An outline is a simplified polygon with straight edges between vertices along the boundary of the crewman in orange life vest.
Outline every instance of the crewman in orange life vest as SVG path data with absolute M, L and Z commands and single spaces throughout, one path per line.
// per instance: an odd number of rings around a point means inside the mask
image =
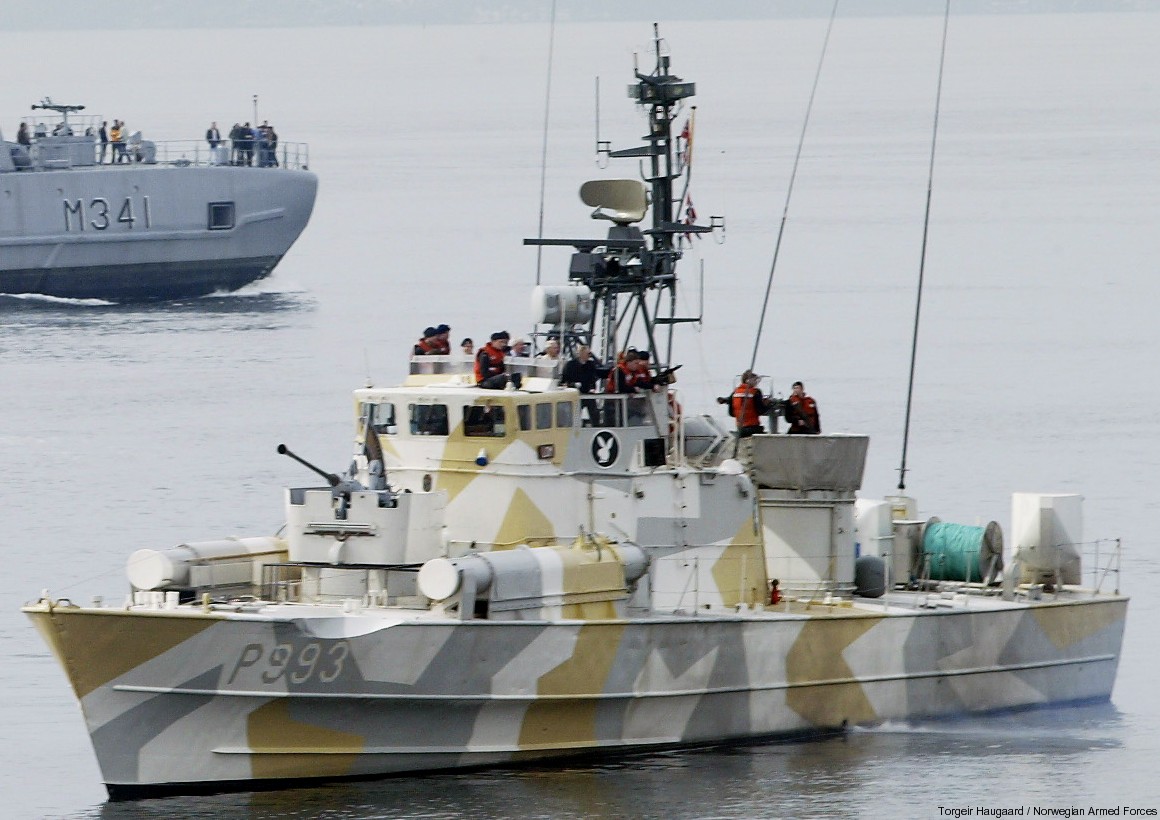
M 510 381 L 517 390 L 521 385 L 521 373 L 507 374 L 504 356 L 510 349 L 508 343 L 511 336 L 505 331 L 499 331 L 492 334 L 490 340 L 477 352 L 475 360 L 475 375 L 477 386 L 486 389 L 504 389 Z
M 435 327 L 426 327 L 419 340 L 413 347 L 413 355 L 430 355 L 435 353 L 437 341 L 436 337 L 437 331 Z
M 431 353 L 438 355 L 449 355 L 451 351 L 450 348 L 449 336 L 451 328 L 446 324 L 440 324 L 434 328 L 435 332 L 434 336 L 431 341 Z
M 803 382 L 797 381 L 792 386 L 792 393 L 785 404 L 785 417 L 790 426 L 787 433 L 794 434 L 821 434 L 820 419 L 816 401 L 805 393 Z
M 628 350 L 619 357 L 618 363 L 609 373 L 606 380 L 605 393 L 629 393 L 648 392 L 653 386 L 653 380 L 648 371 L 648 354 L 644 351 Z
M 761 416 L 769 412 L 772 406 L 772 401 L 764 397 L 762 392 L 757 386 L 761 378 L 751 370 L 747 370 L 742 374 L 740 383 L 728 399 L 718 397 L 718 403 L 728 404 L 728 412 L 736 420 L 739 438 L 743 438 L 765 432 L 761 421 Z

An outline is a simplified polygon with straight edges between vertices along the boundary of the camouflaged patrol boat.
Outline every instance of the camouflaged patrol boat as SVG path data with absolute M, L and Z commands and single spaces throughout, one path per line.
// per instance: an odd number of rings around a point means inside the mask
M 607 355 L 627 347 L 630 315 L 665 387 L 636 395 L 584 394 L 560 382 L 552 359 L 508 361 L 519 389 L 476 388 L 468 362 L 452 356 L 417 356 L 403 386 L 355 390 L 356 449 L 350 471 L 319 486 L 287 489 L 285 534 L 140 550 L 128 562 L 133 593 L 123 606 L 84 607 L 46 597 L 24 609 L 62 662 L 80 703 L 111 796 L 260 788 L 315 780 L 492 765 L 838 731 L 850 725 L 1110 698 L 1119 656 L 1128 599 L 1079 585 L 1080 510 L 1075 496 L 1020 494 L 1013 500 L 1013 548 L 1006 566 L 999 527 L 967 528 L 916 519 L 911 499 L 857 500 L 868 440 L 855 435 L 757 435 L 735 444 L 710 417 L 680 414 L 659 337 L 682 323 L 672 312 L 679 234 L 713 229 L 674 221 L 674 183 L 681 175 L 672 124 L 695 87 L 671 74 L 658 42 L 656 69 L 631 86 L 650 123 L 645 146 L 607 154 L 643 159 L 651 189 L 651 228 L 636 227 L 649 210 L 645 187 L 634 179 L 588 183 L 581 197 L 612 225 L 605 239 L 527 241 L 574 247 L 569 284 L 536 291 L 537 320 L 569 345 L 591 340 Z
M 85 106 L 55 104 L 49 99 L 31 108 L 44 110 L 44 115 L 24 119 L 30 143 L 0 141 L 0 294 L 29 294 L 120 302 L 179 299 L 231 291 L 269 275 L 307 225 L 316 198 L 318 177 L 307 169 L 307 145 L 283 142 L 268 151 L 251 151 L 252 165 L 232 164 L 227 144 L 212 149 L 203 141 L 149 142 L 135 132 L 119 145 L 110 142 L 107 153 L 96 139 L 101 117 L 78 114 Z

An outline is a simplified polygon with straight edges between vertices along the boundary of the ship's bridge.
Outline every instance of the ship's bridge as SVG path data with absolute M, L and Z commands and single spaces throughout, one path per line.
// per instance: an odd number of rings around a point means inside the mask
M 559 385 L 554 375 L 557 363 L 551 359 L 537 358 L 507 363 L 507 370 L 522 374 L 521 389 L 485 390 L 474 385 L 471 359 L 455 355 L 414 357 L 411 374 L 402 386 L 386 388 L 369 387 L 355 391 L 357 457 L 369 464 L 379 459 L 395 488 L 429 491 L 455 474 L 487 474 L 512 477 L 594 473 L 603 475 L 626 474 L 673 465 L 674 426 L 666 393 L 616 394 L 582 394 L 574 388 Z

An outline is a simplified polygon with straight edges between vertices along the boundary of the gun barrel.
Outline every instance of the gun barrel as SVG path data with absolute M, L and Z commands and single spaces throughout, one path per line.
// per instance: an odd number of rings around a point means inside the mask
M 278 453 L 289 457 L 326 479 L 330 487 L 336 487 L 342 480 L 336 475 L 325 471 L 297 455 L 283 444 L 279 444 L 277 448 Z

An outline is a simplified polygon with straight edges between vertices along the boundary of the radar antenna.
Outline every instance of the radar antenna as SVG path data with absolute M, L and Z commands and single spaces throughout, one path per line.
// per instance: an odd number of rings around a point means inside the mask
M 707 233 L 724 226 L 721 217 L 712 217 L 710 226 L 678 221 L 676 213 L 683 198 L 674 200 L 675 182 L 688 173 L 687 164 L 679 161 L 674 126 L 687 100 L 695 95 L 695 84 L 670 73 L 670 58 L 654 23 L 655 68 L 647 75 L 634 65 L 635 82 L 628 89 L 629 97 L 645 110 L 648 122 L 643 146 L 613 151 L 609 143 L 598 139 L 599 158 L 636 158 L 640 163 L 640 179 L 593 180 L 584 184 L 579 192 L 583 203 L 595 209 L 591 217 L 612 222 L 604 239 L 524 239 L 524 245 L 575 247 L 570 270 L 571 283 L 588 287 L 600 309 L 592 312 L 588 327 L 574 340 L 589 344 L 607 363 L 614 363 L 618 353 L 625 349 L 638 323 L 657 374 L 666 374 L 675 369 L 671 364 L 673 327 L 677 324 L 695 322 L 701 317 L 677 316 L 677 262 L 683 256 L 679 237 Z M 639 225 L 651 209 L 651 224 L 643 230 Z M 667 339 L 660 339 L 661 327 L 668 327 Z

